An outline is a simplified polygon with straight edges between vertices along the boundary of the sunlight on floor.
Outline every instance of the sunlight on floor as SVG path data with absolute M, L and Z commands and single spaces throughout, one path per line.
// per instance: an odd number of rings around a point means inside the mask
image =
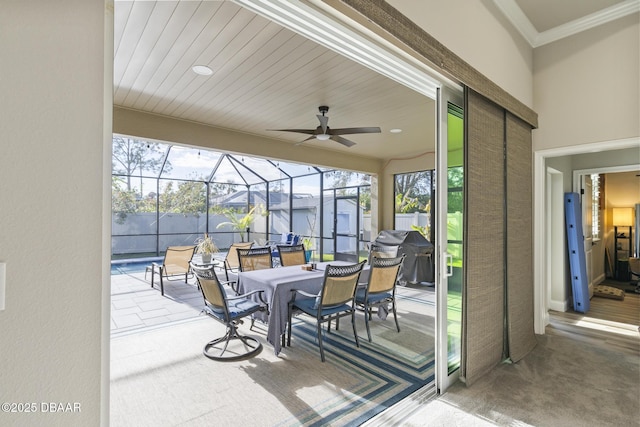
M 628 336 L 637 336 L 639 330 L 635 329 L 631 329 L 627 324 L 609 321 L 605 323 L 600 319 L 585 316 L 582 319 L 575 322 L 576 326 L 587 328 L 595 330 L 604 331 L 621 335 Z

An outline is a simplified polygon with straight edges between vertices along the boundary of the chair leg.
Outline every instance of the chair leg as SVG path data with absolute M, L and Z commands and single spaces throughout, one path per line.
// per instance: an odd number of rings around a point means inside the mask
M 287 346 L 291 346 L 291 339 L 292 319 L 292 307 L 289 303 L 288 308 L 288 317 L 287 342 Z M 284 338 L 283 336 L 283 340 L 284 342 Z
M 325 358 L 324 353 L 322 339 L 322 332 L 321 323 L 317 321 L 317 331 L 319 347 L 320 351 L 321 359 L 322 362 L 325 362 Z
M 156 266 L 152 265 L 151 270 L 152 274 L 151 281 L 151 288 L 155 287 L 154 286 L 155 267 Z M 145 278 L 146 280 L 146 277 Z
M 370 330 L 369 322 L 370 318 L 369 313 L 371 309 L 367 306 L 365 306 L 365 311 L 364 316 L 366 329 L 369 342 L 373 341 L 372 340 Z
M 161 295 L 164 296 L 164 291 L 163 274 L 163 268 L 161 267 L 159 267 L 159 269 L 160 275 L 159 273 L 160 279 L 160 283 Z
M 352 322 L 352 324 L 356 345 L 359 349 L 359 341 L 356 329 L 355 318 L 355 308 L 353 308 L 351 312 Z
M 392 309 L 396 326 L 398 332 L 400 332 L 400 329 L 397 317 L 395 298 L 392 303 Z
M 258 354 L 262 349 L 262 344 L 255 338 L 247 336 L 243 336 L 238 333 L 236 324 L 232 322 L 227 325 L 227 331 L 224 336 L 213 340 L 206 344 L 203 350 L 203 354 L 210 359 L 221 361 L 230 361 L 246 359 Z M 224 356 L 225 353 L 231 340 L 235 340 L 236 339 L 240 340 L 249 351 L 245 353 L 227 357 Z M 215 346 L 224 342 L 222 350 Z

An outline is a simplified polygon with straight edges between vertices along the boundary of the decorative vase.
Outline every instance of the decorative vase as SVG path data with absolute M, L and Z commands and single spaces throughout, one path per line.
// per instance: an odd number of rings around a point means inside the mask
M 204 264 L 208 264 L 211 262 L 212 254 L 208 253 L 202 253 L 201 255 L 202 259 L 202 263 Z

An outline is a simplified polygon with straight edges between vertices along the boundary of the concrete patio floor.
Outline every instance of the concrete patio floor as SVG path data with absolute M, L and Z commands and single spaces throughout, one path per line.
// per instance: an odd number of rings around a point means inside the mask
M 111 274 L 111 332 L 112 336 L 172 322 L 195 318 L 199 317 L 203 304 L 202 297 L 196 286 L 195 278 L 189 278 L 187 284 L 182 280 L 165 280 L 164 284 L 165 296 L 161 295 L 158 282 L 153 289 L 150 285 L 151 273 L 147 274 L 146 280 L 144 271 L 122 274 Z

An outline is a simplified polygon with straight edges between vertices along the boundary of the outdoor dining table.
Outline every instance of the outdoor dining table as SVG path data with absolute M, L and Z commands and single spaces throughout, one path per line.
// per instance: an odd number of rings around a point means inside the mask
M 259 290 L 265 291 L 263 297 L 269 304 L 269 314 L 256 312 L 255 317 L 267 323 L 267 342 L 273 346 L 275 354 L 278 355 L 282 347 L 281 338 L 286 331 L 288 316 L 288 303 L 291 299 L 293 289 L 315 294 L 319 293 L 322 287 L 325 269 L 328 264 L 335 265 L 347 265 L 352 263 L 340 261 L 316 263 L 316 269 L 309 271 L 303 269 L 300 265 L 259 270 L 238 273 L 238 288 L 240 293 L 244 293 Z M 360 282 L 364 279 L 363 274 L 369 274 L 362 271 Z

